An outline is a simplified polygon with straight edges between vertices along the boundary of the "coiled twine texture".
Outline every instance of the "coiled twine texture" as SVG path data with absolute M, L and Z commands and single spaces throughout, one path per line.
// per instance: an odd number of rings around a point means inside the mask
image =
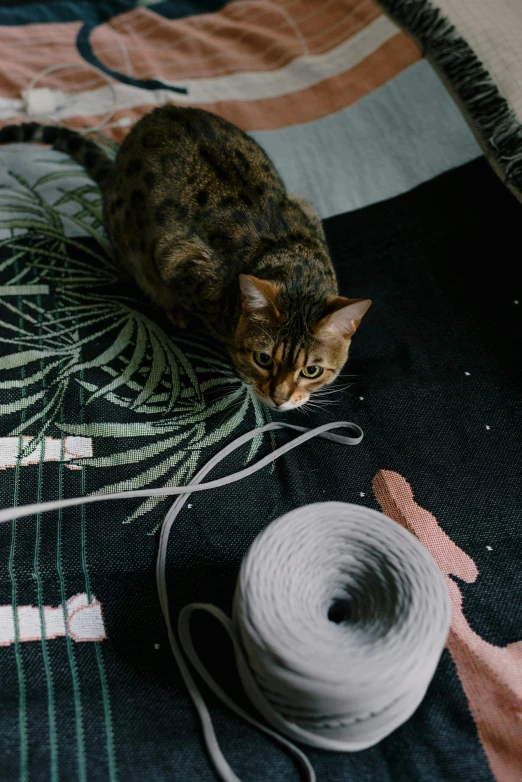
M 233 623 L 245 656 L 239 667 L 245 690 L 265 719 L 286 736 L 315 747 L 341 751 L 361 750 L 378 742 L 410 717 L 422 700 L 439 661 L 449 631 L 450 603 L 442 574 L 430 554 L 410 533 L 377 511 L 365 507 L 337 502 L 326 502 L 298 508 L 272 523 L 258 536 L 243 560 L 235 593 Z

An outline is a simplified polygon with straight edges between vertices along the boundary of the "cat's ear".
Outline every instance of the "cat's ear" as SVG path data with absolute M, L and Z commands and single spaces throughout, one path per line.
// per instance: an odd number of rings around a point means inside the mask
M 241 300 L 243 312 L 247 315 L 277 320 L 280 316 L 275 303 L 279 289 L 276 283 L 266 280 L 262 280 L 250 275 L 240 274 L 239 281 L 241 293 Z
M 362 318 L 369 308 L 371 304 L 371 300 L 365 299 L 352 299 L 341 297 L 332 297 L 328 302 L 328 313 L 316 324 L 316 332 L 320 332 L 323 336 L 336 336 L 343 337 L 347 339 L 353 335 L 360 324 Z

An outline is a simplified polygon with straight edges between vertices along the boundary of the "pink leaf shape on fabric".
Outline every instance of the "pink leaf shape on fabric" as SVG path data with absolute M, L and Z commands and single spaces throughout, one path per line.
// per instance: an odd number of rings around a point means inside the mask
M 462 594 L 457 584 L 448 576 L 453 575 L 469 583 L 475 582 L 479 572 L 474 561 L 451 540 L 441 528 L 433 515 L 415 502 L 412 489 L 404 477 L 395 472 L 382 470 L 373 479 L 373 491 L 384 513 L 414 534 L 431 553 L 445 577 L 452 604 L 452 621 L 447 646 L 453 659 L 473 716 L 491 769 L 498 782 L 520 782 L 522 778 L 522 640 L 499 648 L 482 639 L 470 626 L 464 614 Z

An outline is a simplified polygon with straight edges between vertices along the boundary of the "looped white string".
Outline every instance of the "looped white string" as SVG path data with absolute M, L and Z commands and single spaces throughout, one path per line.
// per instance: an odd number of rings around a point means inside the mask
M 65 62 L 61 63 L 55 63 L 45 68 L 36 74 L 31 80 L 27 89 L 23 91 L 22 96 L 25 100 L 29 100 L 38 83 L 47 76 L 56 71 L 65 68 L 88 69 L 94 71 L 105 83 L 111 93 L 112 105 L 100 121 L 94 125 L 82 128 L 78 128 L 77 132 L 83 135 L 88 134 L 97 133 L 115 126 L 124 127 L 132 123 L 132 121 L 125 117 L 113 123 L 110 122 L 118 109 L 118 97 L 114 82 L 108 75 L 94 65 L 78 62 Z M 32 120 L 45 121 L 49 124 L 56 124 L 63 126 L 62 122 L 51 115 L 55 112 L 50 112 L 41 113 L 31 112 L 30 116 Z
M 444 581 L 432 557 L 412 535 L 379 512 L 359 506 L 328 502 L 297 509 L 270 524 L 254 541 L 242 564 L 235 592 L 233 622 L 216 606 L 193 603 L 179 613 L 178 634 L 185 653 L 206 684 L 235 713 L 285 746 L 300 764 L 307 782 L 316 782 L 315 773 L 306 755 L 288 739 L 318 747 L 340 751 L 353 751 L 373 745 L 405 721 L 419 705 L 435 671 L 449 630 L 450 606 Z M 364 436 L 360 427 L 347 422 L 334 422 L 312 430 L 278 421 L 258 428 L 234 440 L 211 459 L 186 486 L 129 491 L 35 504 L 0 511 L 0 522 L 80 504 L 127 498 L 179 495 L 168 512 L 161 530 L 156 568 L 158 594 L 173 654 L 201 721 L 206 747 L 222 782 L 241 782 L 224 758 L 216 738 L 209 712 L 189 669 L 171 625 L 165 570 L 169 535 L 178 514 L 192 492 L 209 490 L 246 478 L 290 450 L 317 436 L 345 445 L 358 445 Z M 232 639 L 238 670 L 247 695 L 271 728 L 244 711 L 216 683 L 202 664 L 190 638 L 190 616 L 199 609 L 212 614 L 224 627 Z M 304 433 L 243 470 L 202 484 L 209 471 L 226 457 L 259 434 L 284 427 Z M 340 427 L 353 430 L 355 437 L 344 437 L 329 431 Z
M 41 503 L 36 503 L 0 510 L 0 523 L 44 512 L 104 501 L 148 497 L 184 495 L 177 500 L 168 512 L 165 523 L 169 520 L 174 510 L 184 504 L 190 494 L 195 491 L 204 491 L 224 486 L 243 479 L 258 471 L 288 451 L 317 436 L 335 442 L 347 445 L 357 445 L 363 440 L 363 432 L 357 425 L 349 422 L 337 422 L 326 424 L 311 430 L 301 426 L 280 422 L 273 422 L 244 434 L 226 446 L 208 462 L 186 486 L 168 486 L 156 489 L 141 489 L 102 494 L 95 494 L 77 498 L 72 498 Z M 201 485 L 202 478 L 217 464 L 232 452 L 262 433 L 283 428 L 291 429 L 305 433 L 240 471 Z M 330 429 L 347 428 L 355 432 L 355 437 L 346 437 L 330 433 Z

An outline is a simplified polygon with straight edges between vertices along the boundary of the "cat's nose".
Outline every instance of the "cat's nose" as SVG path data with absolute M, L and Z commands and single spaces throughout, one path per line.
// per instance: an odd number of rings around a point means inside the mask
M 273 395 L 271 398 L 275 405 L 279 407 L 287 401 L 288 401 L 288 397 L 286 398 Z

